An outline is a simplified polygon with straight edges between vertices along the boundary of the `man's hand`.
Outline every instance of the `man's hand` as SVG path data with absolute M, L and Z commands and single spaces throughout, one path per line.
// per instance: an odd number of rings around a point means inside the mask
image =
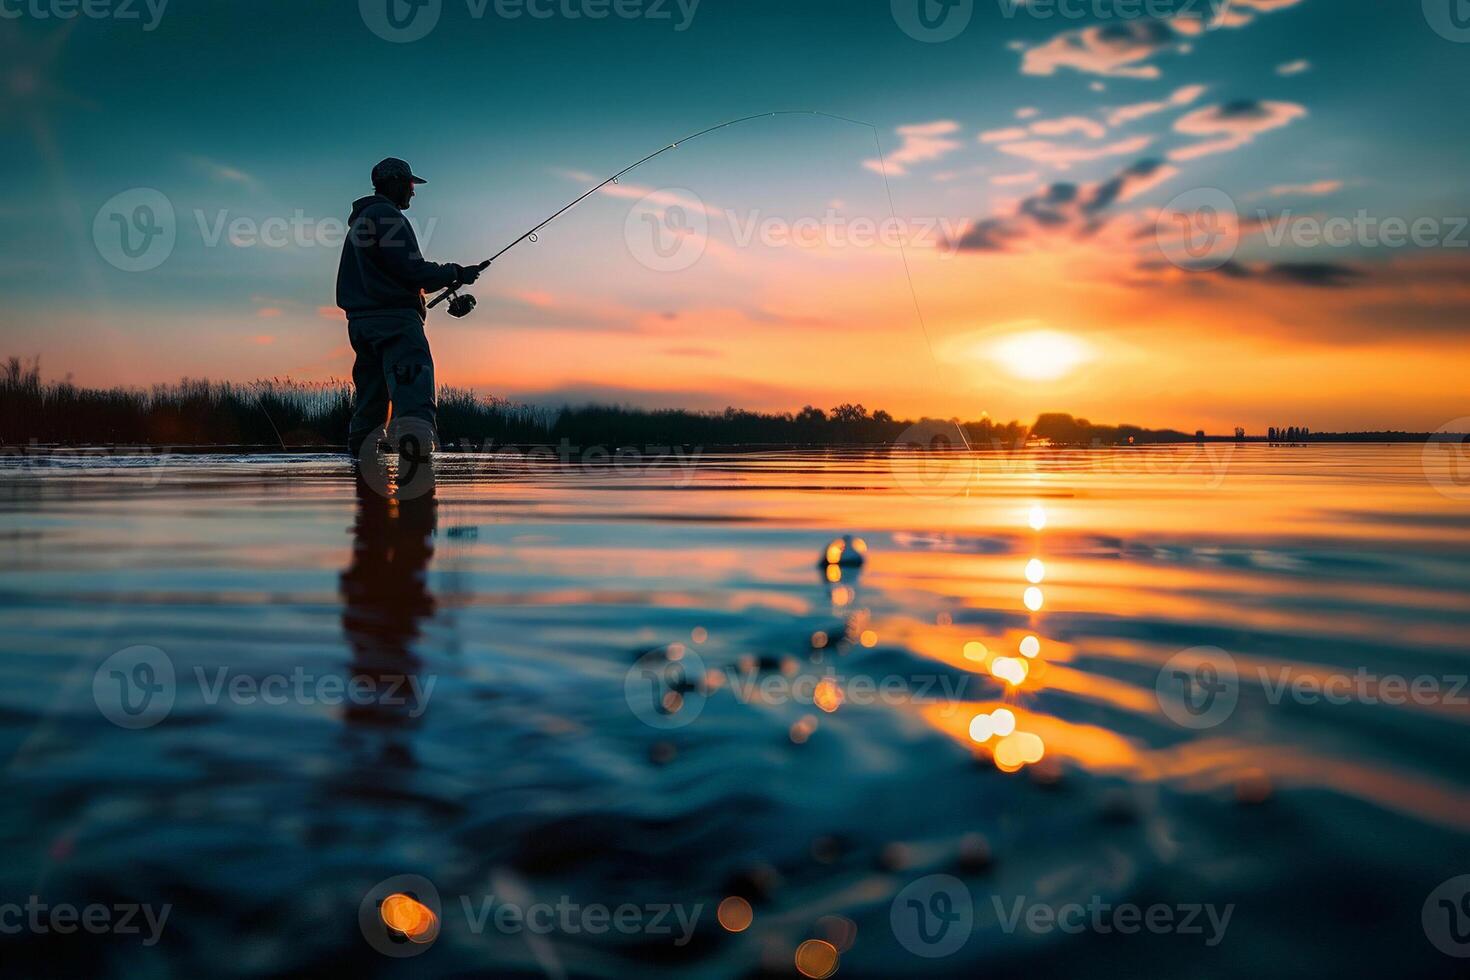
M 460 265 L 458 268 L 458 280 L 461 285 L 466 285 L 473 284 L 478 278 L 484 266 L 477 265 L 467 266 Z

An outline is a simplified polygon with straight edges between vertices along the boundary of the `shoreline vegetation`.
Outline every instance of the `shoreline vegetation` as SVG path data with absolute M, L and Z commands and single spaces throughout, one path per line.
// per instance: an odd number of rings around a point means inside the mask
M 1260 435 L 1210 435 L 1128 425 L 1100 425 L 1062 413 L 1044 413 L 1033 423 L 928 419 L 900 420 L 882 410 L 869 411 L 860 404 L 843 404 L 828 410 L 807 406 L 797 413 L 764 413 L 728 408 L 721 412 L 592 405 L 547 408 L 520 404 L 458 388 L 439 388 L 439 436 L 445 448 L 478 451 L 500 446 L 569 443 L 585 446 L 878 446 L 903 444 L 962 449 L 959 426 L 973 449 L 1014 450 L 1036 443 L 1074 447 L 1181 444 L 1195 442 L 1266 442 L 1295 445 L 1320 442 L 1422 442 L 1444 434 L 1398 432 L 1320 433 L 1293 426 Z M 352 385 L 347 381 L 306 382 L 276 378 L 247 384 L 186 379 L 145 389 L 79 387 L 69 380 L 42 382 L 38 362 L 12 357 L 0 368 L 0 446 L 15 448 L 51 446 L 228 447 L 235 449 L 329 451 L 343 448 L 352 406 Z

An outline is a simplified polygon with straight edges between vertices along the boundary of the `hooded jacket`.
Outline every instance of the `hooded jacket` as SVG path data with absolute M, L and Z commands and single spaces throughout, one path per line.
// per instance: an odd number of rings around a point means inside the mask
M 364 316 L 411 312 L 423 320 L 426 316 L 423 291 L 444 289 L 458 282 L 462 274 L 459 265 L 428 262 L 423 257 L 413 229 L 403 212 L 386 197 L 376 194 L 354 201 L 340 262 L 337 283 L 337 303 L 349 320 Z

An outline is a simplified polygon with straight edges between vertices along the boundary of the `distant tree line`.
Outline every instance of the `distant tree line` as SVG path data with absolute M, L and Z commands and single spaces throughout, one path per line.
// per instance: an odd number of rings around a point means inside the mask
M 469 390 L 443 387 L 439 391 L 439 434 L 444 444 L 465 447 L 557 444 L 564 440 L 583 447 L 808 445 L 819 446 L 912 444 L 933 448 L 1019 449 L 1035 439 L 1061 446 L 1112 446 L 1188 443 L 1210 437 L 1131 425 L 1102 425 L 1064 413 L 1042 413 L 1033 425 L 950 419 L 899 420 L 883 409 L 869 411 L 862 403 L 844 403 L 827 410 L 808 405 L 796 412 L 766 413 L 730 408 L 721 411 L 655 410 L 599 405 L 547 409 L 479 395 Z M 353 402 L 352 386 L 345 381 L 305 382 L 279 378 L 244 384 L 189 380 L 142 389 L 80 387 L 69 381 L 42 382 L 38 362 L 11 357 L 0 369 L 0 445 L 109 445 L 277 447 L 336 447 L 344 444 Z M 1405 432 L 1311 433 L 1305 426 L 1270 427 L 1270 442 L 1424 441 L 1430 434 Z
M 1155 430 L 1129 424 L 1105 425 L 1092 423 L 1084 418 L 1077 418 L 1065 413 L 1046 413 L 1039 416 L 1030 431 L 1031 438 L 1048 440 L 1054 445 L 1077 446 L 1105 446 L 1178 443 L 1194 441 L 1195 437 L 1170 429 Z
M 344 444 L 353 402 L 352 386 L 344 381 L 304 382 L 278 378 L 246 384 L 188 380 L 144 390 L 85 388 L 67 381 L 42 382 L 38 363 L 11 358 L 0 372 L 0 444 L 207 446 L 330 447 Z M 900 421 L 882 409 L 869 412 L 862 404 L 842 403 L 828 411 L 808 405 L 797 412 L 764 413 L 731 408 L 710 412 L 589 405 L 550 409 L 524 405 L 445 386 L 439 390 L 439 435 L 443 444 L 463 446 L 554 444 L 564 439 L 581 446 L 884 445 L 902 440 L 937 445 L 1015 448 L 1024 445 L 1029 430 L 1023 423 L 961 422 L 957 420 Z
M 1273 427 L 1268 428 L 1268 442 L 1296 442 L 1307 441 L 1311 436 L 1309 429 L 1303 426 Z

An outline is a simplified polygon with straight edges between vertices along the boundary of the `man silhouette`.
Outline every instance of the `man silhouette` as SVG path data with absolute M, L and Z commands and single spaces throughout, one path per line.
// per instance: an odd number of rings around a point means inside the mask
M 481 267 L 425 261 L 413 230 L 404 214 L 415 194 L 415 186 L 427 182 L 415 175 L 404 160 L 389 157 L 374 166 L 371 179 L 376 193 L 353 202 L 337 280 L 337 303 L 347 316 L 349 338 L 356 355 L 353 371 L 355 405 L 349 429 L 349 453 L 358 458 L 365 441 L 382 430 L 391 406 L 394 419 L 412 419 L 431 433 L 437 430 L 433 361 L 424 329 L 427 312 L 423 291 L 473 283 Z

